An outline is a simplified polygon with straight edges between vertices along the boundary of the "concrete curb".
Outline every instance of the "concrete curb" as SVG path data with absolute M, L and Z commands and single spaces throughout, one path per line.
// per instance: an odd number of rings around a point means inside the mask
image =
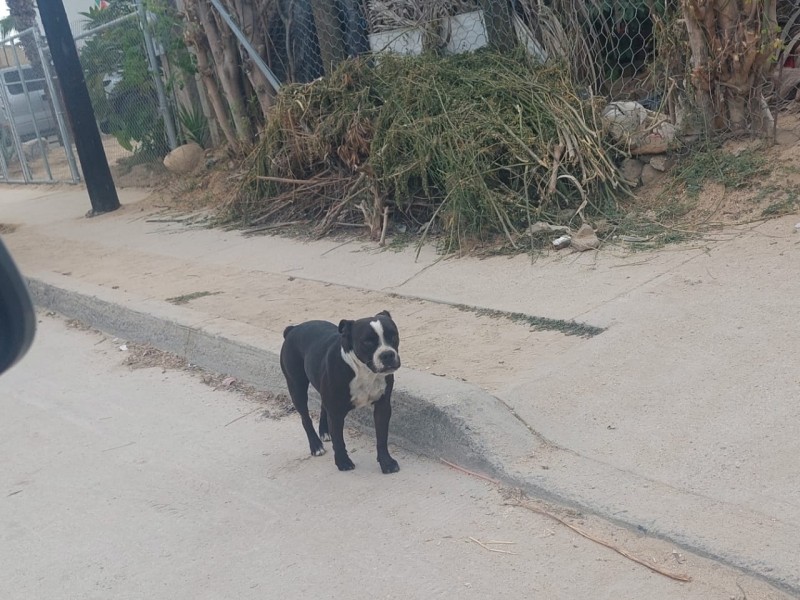
M 517 418 L 503 402 L 472 385 L 404 369 L 394 389 L 391 440 L 415 452 L 447 460 L 486 474 L 544 500 L 559 502 L 666 540 L 690 551 L 733 567 L 791 593 L 800 595 L 800 564 L 795 560 L 800 527 L 790 523 L 773 523 L 763 515 L 652 481 L 548 443 Z M 29 288 L 36 304 L 126 340 L 150 344 L 217 373 L 224 373 L 262 389 L 285 390 L 277 355 L 281 340 L 263 330 L 234 321 L 212 318 L 187 308 L 172 305 L 160 300 L 144 300 L 116 290 L 83 284 L 64 276 L 49 273 L 29 279 Z M 354 410 L 349 419 L 368 431 L 372 429 L 371 412 Z M 764 559 L 764 549 L 769 547 L 769 560 Z

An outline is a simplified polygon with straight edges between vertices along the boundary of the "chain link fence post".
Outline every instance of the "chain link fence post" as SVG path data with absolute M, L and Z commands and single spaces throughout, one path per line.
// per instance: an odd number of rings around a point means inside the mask
M 165 126 L 168 143 L 171 150 L 175 149 L 178 145 L 174 122 L 168 104 L 151 34 L 146 11 L 142 0 L 136 0 L 137 10 L 147 56 L 149 69 L 152 75 L 158 100 L 158 109 Z

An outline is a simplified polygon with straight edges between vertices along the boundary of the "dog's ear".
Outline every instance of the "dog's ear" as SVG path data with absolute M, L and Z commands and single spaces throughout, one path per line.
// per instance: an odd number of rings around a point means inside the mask
M 349 352 L 353 349 L 352 338 L 352 328 L 355 322 L 351 320 L 341 320 L 339 324 L 338 330 L 341 335 L 341 341 L 342 347 L 345 352 Z
M 388 310 L 384 310 L 380 312 L 375 316 L 385 316 L 390 319 L 392 318 Z

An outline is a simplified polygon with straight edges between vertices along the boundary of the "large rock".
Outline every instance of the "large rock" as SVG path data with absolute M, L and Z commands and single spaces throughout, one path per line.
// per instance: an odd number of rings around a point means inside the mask
M 643 106 L 637 102 L 629 101 L 627 102 L 612 102 L 605 107 L 602 113 L 602 117 L 613 137 L 619 141 L 638 132 L 647 121 L 649 117 L 649 111 Z
M 653 167 L 649 163 L 643 167 L 641 178 L 642 186 L 646 186 L 658 180 L 662 175 L 662 173 Z
M 774 78 L 774 82 L 778 95 L 781 100 L 793 100 L 797 98 L 797 93 L 800 86 L 800 68 L 791 68 L 785 67 L 782 69 L 777 69 Z
M 600 242 L 595 232 L 591 226 L 585 223 L 584 223 L 572 237 L 571 244 L 572 248 L 578 251 L 585 251 L 599 248 Z
M 671 147 L 676 135 L 676 130 L 675 126 L 658 113 L 648 110 L 637 102 L 612 102 L 605 107 L 602 113 L 602 117 L 609 132 L 616 140 L 627 145 L 631 155 L 656 154 L 664 153 Z
M 640 161 L 633 158 L 628 158 L 623 160 L 619 170 L 625 180 L 632 185 L 638 185 L 644 164 Z
M 163 163 L 166 168 L 171 172 L 179 174 L 188 174 L 195 170 L 204 160 L 204 152 L 201 146 L 193 142 L 180 146 L 173 150 L 164 158 Z
M 676 163 L 675 157 L 667 156 L 662 154 L 652 156 L 649 163 L 653 168 L 659 171 L 664 172 L 669 171 Z
M 653 154 L 662 154 L 668 151 L 672 147 L 676 134 L 676 129 L 674 125 L 667 121 L 662 121 L 647 131 L 633 137 L 630 146 L 630 152 L 632 155 Z

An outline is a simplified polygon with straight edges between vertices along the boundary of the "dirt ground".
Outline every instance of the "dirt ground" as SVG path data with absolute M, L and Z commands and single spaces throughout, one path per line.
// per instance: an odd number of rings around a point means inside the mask
M 410 368 L 472 382 L 490 391 L 497 391 L 510 375 L 522 371 L 539 357 L 564 354 L 585 341 L 583 337 L 562 335 L 555 322 L 544 331 L 502 316 L 468 312 L 441 303 L 393 297 L 392 293 L 359 290 L 293 277 L 254 271 L 231 278 L 228 268 L 172 258 L 160 258 L 157 270 L 144 266 L 154 258 L 142 247 L 122 247 L 106 269 L 97 269 L 89 259 L 102 249 L 87 242 L 76 245 L 54 236 L 29 231 L 14 240 L 26 247 L 26 254 L 39 257 L 38 264 L 93 283 L 165 298 L 186 297 L 193 307 L 217 318 L 228 318 L 261 327 L 271 332 L 277 345 L 284 325 L 308 318 L 321 318 L 335 321 L 342 316 L 342 307 L 352 303 L 354 293 L 360 295 L 359 304 L 377 311 L 387 309 L 404 323 L 402 346 Z M 683 226 L 699 233 L 698 244 L 703 244 L 703 233 L 715 232 L 722 225 L 763 219 L 763 211 L 800 184 L 800 168 L 795 168 L 800 137 L 800 118 L 789 114 L 782 121 L 778 145 L 766 151 L 772 173 L 745 189 L 727 190 L 721 184 L 709 183 L 696 199 L 668 197 L 667 178 L 642 191 L 635 205 L 639 211 L 654 210 L 668 202 L 692 203 L 681 217 Z M 236 182 L 236 174 L 219 169 L 205 178 L 172 179 L 133 207 L 126 207 L 105 218 L 125 222 L 163 223 L 165 229 L 177 225 L 180 229 L 205 228 L 209 225 L 210 209 L 224 204 Z M 724 151 L 736 153 L 749 145 L 735 142 L 728 143 Z M 605 246 L 600 252 L 626 253 L 626 247 Z M 128 265 L 130 274 L 124 277 L 114 263 Z M 481 339 L 481 353 L 475 354 L 472 340 Z M 374 254 L 377 262 L 381 252 L 365 248 L 363 252 Z M 128 174 L 136 182 L 138 170 Z M 344 241 L 353 241 L 350 233 Z
M 273 333 L 276 344 L 284 325 L 307 318 L 339 319 L 343 307 L 353 302 L 353 289 L 292 276 L 251 271 L 232 279 L 225 266 L 199 265 L 175 258 L 159 259 L 158 270 L 143 267 L 153 259 L 144 246 L 122 248 L 106 270 L 90 267 L 88 258 L 103 250 L 87 241 L 80 245 L 28 230 L 16 238 L 31 256 L 39 256 L 38 265 L 98 284 L 166 298 L 186 297 L 193 307 L 217 318 L 228 318 L 261 327 Z M 578 336 L 561 335 L 555 322 L 541 329 L 500 316 L 477 312 L 465 312 L 441 303 L 394 298 L 392 293 L 358 290 L 360 305 L 379 310 L 387 309 L 404 322 L 403 346 L 411 368 L 469 381 L 494 392 L 509 374 L 519 372 L 539 357 L 566 353 L 586 340 Z M 774 214 L 782 214 L 796 205 L 794 191 L 800 183 L 800 114 L 781 113 L 775 146 L 765 150 L 769 173 L 742 189 L 727 189 L 722 184 L 710 182 L 696 198 L 689 198 L 684 190 L 674 189 L 668 174 L 639 193 L 630 210 L 653 216 L 666 205 L 682 205 L 672 227 L 696 234 L 695 243 L 703 245 L 703 235 L 712 235 L 723 226 L 768 218 L 764 211 L 777 206 Z M 157 184 L 157 188 L 143 201 L 105 217 L 112 220 L 163 223 L 166 231 L 172 224 L 188 230 L 208 227 L 214 209 L 225 205 L 238 181 L 238 173 L 221 167 L 206 175 L 181 178 L 164 178 L 163 173 L 143 173 L 147 168 L 141 165 L 117 178 L 135 185 Z M 724 152 L 736 154 L 754 146 L 756 142 L 732 141 L 725 143 Z M 124 278 L 113 263 L 121 261 L 130 267 L 130 273 L 145 272 L 146 276 L 128 275 Z M 623 246 L 606 245 L 599 251 L 617 254 L 629 251 Z M 471 340 L 481 339 L 481 354 L 475 354 Z M 381 253 L 365 246 L 363 252 L 374 254 L 377 262 Z M 12 223 L 4 225 L 6 234 L 18 228 Z M 344 242 L 352 242 L 354 233 L 343 235 Z M 74 266 L 86 264 L 85 271 Z
M 387 310 L 404 325 L 401 340 L 404 364 L 413 369 L 469 381 L 491 390 L 509 375 L 522 370 L 539 356 L 565 352 L 586 340 L 582 337 L 564 334 L 557 330 L 541 331 L 503 317 L 493 317 L 434 302 L 396 297 L 390 293 L 359 290 L 294 277 L 253 271 L 232 275 L 226 267 L 192 262 L 161 256 L 155 263 L 152 255 L 142 249 L 120 248 L 99 268 L 91 259 L 103 250 L 88 241 L 78 244 L 57 237 L 26 231 L 13 239 L 15 253 L 24 253 L 29 272 L 44 268 L 67 274 L 76 279 L 164 300 L 188 297 L 185 303 L 211 317 L 230 319 L 259 327 L 269 332 L 277 350 L 286 325 L 314 318 L 337 321 L 349 312 L 344 307 L 357 303 L 364 310 Z M 132 215 L 126 210 L 113 214 L 112 219 L 128 220 Z M 475 353 L 474 339 L 482 340 L 481 353 Z
M 775 144 L 771 146 L 760 140 L 731 140 L 724 142 L 720 151 L 736 156 L 747 150 L 762 152 L 765 159 L 765 173 L 759 175 L 740 188 L 731 188 L 712 180 L 704 182 L 702 191 L 695 196 L 687 194 L 686 189 L 675 185 L 670 176 L 688 165 L 680 162 L 668 173 L 661 176 L 650 185 L 636 190 L 636 198 L 629 203 L 632 210 L 653 214 L 665 208 L 671 208 L 677 213 L 672 224 L 689 232 L 709 232 L 727 226 L 760 220 L 767 216 L 784 214 L 799 206 L 793 192 L 800 183 L 800 116 L 797 111 L 784 111 L 779 113 L 775 135 Z

